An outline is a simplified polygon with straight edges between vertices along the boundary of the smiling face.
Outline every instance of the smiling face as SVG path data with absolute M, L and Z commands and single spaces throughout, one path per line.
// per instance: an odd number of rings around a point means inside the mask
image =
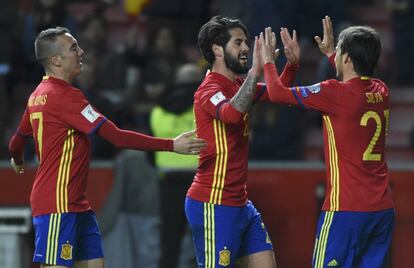
M 81 73 L 82 67 L 82 56 L 84 52 L 79 46 L 75 38 L 71 34 L 66 33 L 66 34 L 59 36 L 57 40 L 59 48 L 60 48 L 58 54 L 54 56 L 59 58 L 58 62 L 64 73 L 68 74 L 72 77 L 76 77 L 77 75 Z
M 227 67 L 233 72 L 237 74 L 243 74 L 247 73 L 248 69 L 247 62 L 247 57 L 249 49 L 247 42 L 247 38 L 245 34 L 242 29 L 238 28 L 233 29 L 229 30 L 231 37 L 229 41 L 226 45 L 224 49 L 224 61 Z

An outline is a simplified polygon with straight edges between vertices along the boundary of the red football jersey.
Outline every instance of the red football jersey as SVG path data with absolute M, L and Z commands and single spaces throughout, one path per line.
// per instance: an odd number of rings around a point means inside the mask
M 207 148 L 200 153 L 199 164 L 193 183 L 188 191 L 188 196 L 193 199 L 214 204 L 221 204 L 231 206 L 243 206 L 247 201 L 247 194 L 246 189 L 248 166 L 249 132 L 249 113 L 243 114 L 231 107 L 229 101 L 237 92 L 245 80 L 238 78 L 233 82 L 219 73 L 212 72 L 207 75 L 195 94 L 194 99 L 194 110 L 198 137 L 207 141 Z M 294 65 L 287 65 L 282 77 L 284 83 L 291 84 L 298 66 Z M 269 100 L 265 84 L 258 83 L 255 99 L 262 101 Z
M 393 203 L 389 183 L 389 175 L 384 153 L 386 136 L 389 118 L 388 88 L 382 81 L 365 77 L 357 77 L 345 82 L 330 80 L 310 86 L 286 88 L 281 83 L 276 81 L 276 70 L 273 64 L 265 64 L 265 78 L 273 101 L 299 105 L 321 111 L 323 118 L 323 129 L 324 151 L 327 174 L 327 183 L 325 201 L 322 209 L 328 211 L 377 211 L 393 207 Z
M 33 216 L 54 213 L 77 212 L 85 211 L 90 209 L 90 205 L 86 199 L 85 195 L 90 159 L 90 140 L 88 135 L 92 134 L 106 119 L 89 104 L 82 92 L 60 79 L 45 76 L 42 81 L 31 95 L 28 101 L 26 109 L 18 129 L 19 134 L 25 136 L 33 135 L 39 162 L 39 166 L 37 171 L 30 198 Z

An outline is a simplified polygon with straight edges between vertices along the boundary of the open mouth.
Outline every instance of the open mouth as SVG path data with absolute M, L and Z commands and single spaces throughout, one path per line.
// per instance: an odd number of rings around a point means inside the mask
M 244 64 L 248 63 L 247 62 L 247 55 L 243 55 L 239 57 L 240 62 Z

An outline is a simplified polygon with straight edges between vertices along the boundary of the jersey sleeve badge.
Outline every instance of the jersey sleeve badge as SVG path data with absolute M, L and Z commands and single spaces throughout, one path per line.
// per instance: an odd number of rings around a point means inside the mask
M 89 104 L 82 110 L 81 114 L 91 123 L 93 123 L 99 116 L 99 114 L 94 110 L 90 104 Z
M 216 106 L 222 101 L 226 99 L 226 98 L 221 91 L 213 95 L 210 99 L 211 102 Z

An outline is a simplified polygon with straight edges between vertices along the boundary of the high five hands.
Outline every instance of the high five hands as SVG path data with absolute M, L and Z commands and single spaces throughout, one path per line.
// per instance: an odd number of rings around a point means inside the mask
M 254 54 L 261 56 L 261 63 L 264 64 L 271 62 L 272 63 L 276 60 L 279 54 L 279 49 L 276 48 L 277 42 L 275 33 L 272 31 L 271 27 L 267 27 L 264 32 L 259 35 L 258 41 L 259 42 L 255 41 Z M 297 40 L 297 35 L 294 29 L 292 36 L 289 32 L 287 28 L 281 28 L 280 33 L 281 38 L 284 48 L 284 52 L 286 57 L 289 64 L 298 64 L 300 60 L 301 53 L 299 44 Z
M 319 36 L 315 36 L 314 38 L 319 47 L 320 51 L 328 57 L 335 53 L 334 36 L 332 22 L 329 16 L 324 16 L 326 17 L 322 19 L 323 31 L 323 38 L 322 40 Z

